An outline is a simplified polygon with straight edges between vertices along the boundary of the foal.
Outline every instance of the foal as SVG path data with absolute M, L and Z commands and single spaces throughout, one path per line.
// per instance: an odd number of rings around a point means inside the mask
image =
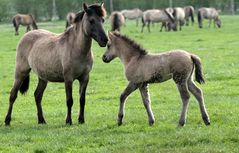
M 124 113 L 124 105 L 125 101 L 129 95 L 137 89 L 139 89 L 148 115 L 149 124 L 153 125 L 155 120 L 153 113 L 151 109 L 151 103 L 148 88 L 148 84 L 153 83 L 160 83 L 168 80 L 172 78 L 175 82 L 177 86 L 181 96 L 182 102 L 182 108 L 181 115 L 179 121 L 179 126 L 184 126 L 186 121 L 186 117 L 188 106 L 190 96 L 189 91 L 195 96 L 199 104 L 202 117 L 203 120 L 206 125 L 210 125 L 209 117 L 205 107 L 203 96 L 201 89 L 193 82 L 192 77 L 193 72 L 195 68 L 196 81 L 200 83 L 204 82 L 202 71 L 201 63 L 199 58 L 195 55 L 189 53 L 182 50 L 177 50 L 160 54 L 153 55 L 148 53 L 132 40 L 127 37 L 115 32 L 109 33 L 109 37 L 110 41 L 108 42 L 107 49 L 102 58 L 105 63 L 108 63 L 115 58 L 119 57 L 125 68 L 125 75 L 129 82 L 128 86 L 124 90 L 120 97 L 120 105 L 118 117 L 118 125 L 122 124 Z

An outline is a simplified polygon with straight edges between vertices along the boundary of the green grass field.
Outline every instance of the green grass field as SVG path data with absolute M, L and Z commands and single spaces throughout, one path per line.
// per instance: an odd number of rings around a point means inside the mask
M 178 48 L 183 49 L 198 55 L 202 61 L 206 80 L 206 84 L 200 86 L 204 92 L 205 103 L 211 120 L 211 126 L 205 126 L 201 118 L 198 104 L 193 96 L 191 96 L 186 126 L 182 128 L 176 128 L 181 110 L 181 100 L 175 84 L 172 80 L 164 83 L 150 85 L 150 90 L 152 106 L 156 121 L 154 126 L 150 127 L 148 124 L 146 112 L 142 103 L 138 90 L 130 96 L 126 104 L 124 123 L 121 127 L 117 127 L 117 116 L 119 104 L 119 96 L 127 84 L 126 80 L 123 73 L 123 68 L 118 59 L 113 61 L 109 64 L 102 63 L 101 57 L 106 48 L 100 48 L 97 43 L 93 42 L 94 63 L 87 91 L 85 117 L 86 123 L 81 126 L 77 122 L 79 105 L 78 86 L 78 82 L 74 81 L 73 97 L 74 95 L 73 116 L 73 125 L 69 126 L 65 125 L 66 106 L 65 99 L 64 84 L 54 83 L 49 83 L 43 97 L 43 109 L 47 125 L 37 125 L 36 107 L 33 94 L 37 84 L 37 76 L 31 72 L 30 88 L 25 97 L 19 94 L 14 106 L 11 127 L 4 127 L 4 120 L 7 111 L 9 94 L 13 83 L 15 66 L 15 51 L 18 41 L 25 32 L 25 28 L 20 28 L 20 36 L 14 36 L 14 30 L 11 24 L 0 24 L 0 145 L 0 152 L 97 152 L 117 152 L 121 153 L 134 152 L 160 152 L 164 153 L 169 152 L 196 152 L 200 153 L 205 152 L 239 152 L 239 115 L 239 59 L 239 16 L 222 16 L 223 26 L 221 29 L 208 28 L 198 29 L 196 24 L 192 27 L 183 27 L 183 31 L 179 32 L 159 32 L 159 25 L 154 26 L 151 33 L 146 32 L 140 34 L 140 27 L 135 27 L 135 22 L 128 22 L 126 27 L 124 27 L 121 32 L 135 39 L 150 52 L 163 52 L 169 50 Z M 39 23 L 40 28 L 59 33 L 64 30 L 64 21 L 60 22 L 53 22 Z M 108 23 L 106 23 L 106 30 L 110 29 Z

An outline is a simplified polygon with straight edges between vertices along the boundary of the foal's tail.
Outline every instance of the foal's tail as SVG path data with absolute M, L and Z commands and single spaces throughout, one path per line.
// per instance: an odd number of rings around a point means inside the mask
M 27 91 L 29 87 L 29 83 L 30 79 L 29 74 L 23 81 L 20 87 L 20 90 L 21 94 L 25 94 Z
M 197 82 L 201 84 L 204 83 L 205 83 L 204 76 L 203 78 L 202 65 L 200 59 L 200 58 L 195 55 L 191 55 L 191 60 L 192 58 L 193 63 L 195 66 L 195 77 Z

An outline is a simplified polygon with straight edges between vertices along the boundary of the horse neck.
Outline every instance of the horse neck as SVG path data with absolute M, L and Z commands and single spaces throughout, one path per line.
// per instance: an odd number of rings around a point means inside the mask
M 79 29 L 75 29 L 77 34 L 75 35 L 74 36 L 72 41 L 73 45 L 72 43 L 73 49 L 74 51 L 80 53 L 77 55 L 83 56 L 87 56 L 90 51 L 91 51 L 92 39 L 91 37 L 86 34 L 85 33 L 83 30 L 83 25 L 81 22 L 80 25 L 77 26 L 81 26 L 77 28 Z
M 129 44 L 128 43 L 121 40 L 122 43 L 118 43 L 120 44 L 115 48 L 119 51 L 120 51 L 119 55 L 118 55 L 121 61 L 124 65 L 125 67 L 129 64 L 131 60 L 135 58 L 140 56 L 140 53 L 134 50 L 136 49 L 134 48 Z

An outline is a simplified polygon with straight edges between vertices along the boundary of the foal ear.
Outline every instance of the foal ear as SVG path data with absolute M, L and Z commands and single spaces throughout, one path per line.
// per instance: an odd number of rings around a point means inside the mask
M 109 31 L 108 32 L 108 36 L 110 40 L 113 40 L 115 37 L 113 33 Z
M 103 2 L 100 4 L 101 8 L 105 7 L 104 6 L 104 2 Z

